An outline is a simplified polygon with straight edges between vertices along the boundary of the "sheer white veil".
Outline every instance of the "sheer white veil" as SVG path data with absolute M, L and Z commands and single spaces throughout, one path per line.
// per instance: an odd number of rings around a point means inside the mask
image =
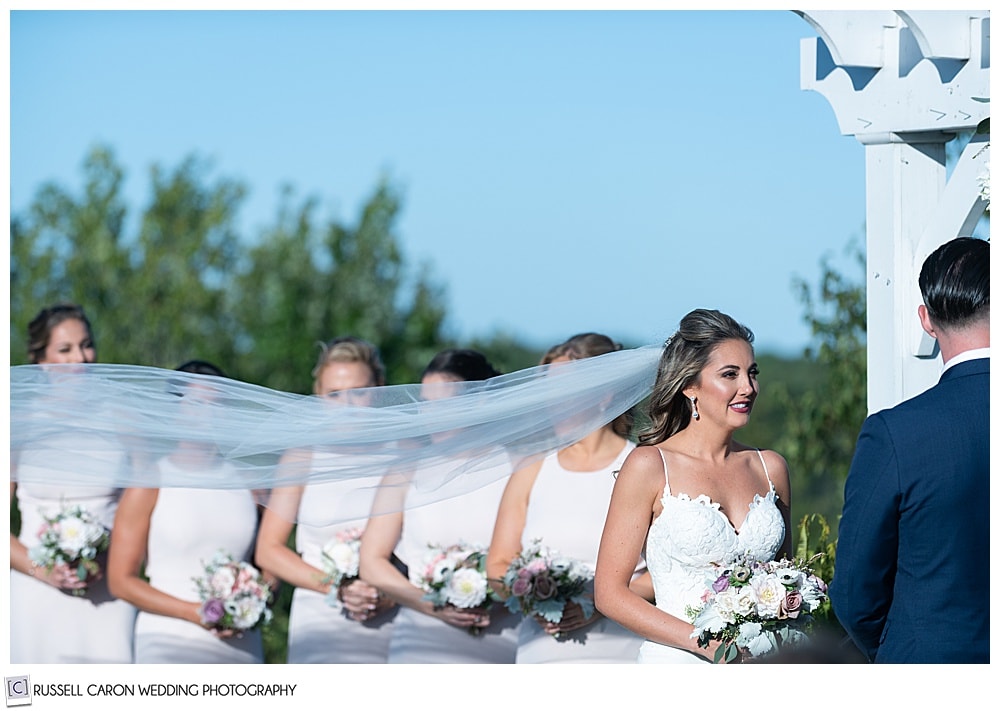
M 448 383 L 438 393 L 418 384 L 357 389 L 343 393 L 337 401 L 282 392 L 226 378 L 140 366 L 105 364 L 69 365 L 24 365 L 10 367 L 12 482 L 70 487 L 180 487 L 253 490 L 266 506 L 269 492 L 284 487 L 340 481 L 343 503 L 315 524 L 368 517 L 371 498 L 358 495 L 372 487 L 413 480 L 412 473 L 433 468 L 434 476 L 421 478 L 422 502 L 465 494 L 579 440 L 640 403 L 651 391 L 662 346 L 646 346 L 549 366 L 533 367 L 483 381 Z M 184 446 L 211 450 L 222 465 L 211 470 L 156 466 L 156 461 Z M 108 462 L 124 452 L 129 466 L 107 466 Z M 322 457 L 295 455 L 322 452 Z

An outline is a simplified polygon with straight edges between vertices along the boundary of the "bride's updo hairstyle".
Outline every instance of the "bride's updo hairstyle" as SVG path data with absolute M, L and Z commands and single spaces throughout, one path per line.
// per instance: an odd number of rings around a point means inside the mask
M 371 372 L 375 387 L 385 385 L 385 368 L 378 350 L 374 345 L 362 339 L 350 336 L 345 336 L 333 339 L 321 345 L 321 352 L 312 373 L 314 380 L 314 394 L 319 394 L 315 391 L 319 384 L 319 377 L 325 366 L 331 363 L 361 363 L 367 366 Z
M 432 374 L 441 374 L 449 376 L 461 381 L 480 381 L 501 375 L 483 353 L 469 349 L 447 349 L 435 355 L 422 373 L 422 378 Z
M 623 346 L 605 335 L 593 332 L 587 332 L 575 335 L 565 341 L 549 349 L 542 358 L 540 365 L 547 365 L 557 358 L 565 357 L 571 360 L 578 360 L 601 355 L 622 350 Z M 620 436 L 628 438 L 634 422 L 634 415 L 631 409 L 617 417 L 612 423 L 613 431 Z
M 707 364 L 715 348 L 724 341 L 741 339 L 752 346 L 754 335 L 751 330 L 731 317 L 716 310 L 696 309 L 682 318 L 679 328 L 666 342 L 658 366 L 656 378 L 649 401 L 648 410 L 650 424 L 638 438 L 639 445 L 658 444 L 687 427 L 691 419 L 691 406 L 683 391 L 693 383 L 697 383 L 701 372 Z

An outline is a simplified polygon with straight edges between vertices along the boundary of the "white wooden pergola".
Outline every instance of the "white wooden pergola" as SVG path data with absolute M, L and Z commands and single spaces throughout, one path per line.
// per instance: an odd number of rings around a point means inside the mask
M 801 42 L 801 88 L 820 92 L 833 107 L 842 135 L 852 135 L 865 146 L 866 172 L 868 412 L 887 408 L 930 387 L 938 380 L 941 365 L 935 342 L 921 330 L 915 311 L 921 302 L 917 279 L 922 262 L 937 246 L 957 236 L 970 236 L 985 210 L 977 179 L 989 160 L 988 136 L 976 136 L 964 149 L 953 168 L 946 170 L 945 145 L 958 132 L 973 130 L 989 113 L 989 12 L 985 11 L 795 11 L 820 34 Z

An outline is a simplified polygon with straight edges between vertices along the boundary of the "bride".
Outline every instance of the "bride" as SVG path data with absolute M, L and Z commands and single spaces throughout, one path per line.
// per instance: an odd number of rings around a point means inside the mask
M 639 649 L 639 663 L 695 663 L 711 661 L 720 642 L 713 641 L 701 649 L 691 635 L 694 629 L 685 616 L 685 607 L 699 605 L 708 567 L 746 553 L 761 561 L 790 554 L 790 488 L 786 462 L 777 452 L 752 448 L 733 440 L 734 431 L 747 424 L 758 390 L 752 331 L 719 311 L 698 309 L 687 314 L 663 349 L 649 405 L 650 425 L 639 438 L 639 445 L 625 460 L 614 488 L 600 546 L 595 575 L 595 603 L 600 612 L 647 639 Z M 646 561 L 655 592 L 655 606 L 628 587 L 644 545 Z

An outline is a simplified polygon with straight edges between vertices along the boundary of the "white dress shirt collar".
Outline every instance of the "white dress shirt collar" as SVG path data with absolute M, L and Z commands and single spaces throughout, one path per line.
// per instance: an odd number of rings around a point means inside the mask
M 980 348 L 968 350 L 953 356 L 949 361 L 944 364 L 942 372 L 957 364 L 971 360 L 990 357 L 990 350 L 988 346 L 984 348 Z

